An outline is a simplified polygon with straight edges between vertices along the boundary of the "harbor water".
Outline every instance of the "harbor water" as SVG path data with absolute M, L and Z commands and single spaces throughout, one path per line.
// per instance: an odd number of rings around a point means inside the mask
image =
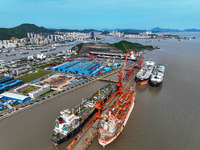
M 23 50 L 25 49 L 16 50 L 12 51 L 12 50 L 8 53 L 3 53 L 5 52 L 0 53 L 0 60 L 4 60 L 6 62 L 17 59 L 20 59 L 24 57 L 24 58 L 26 57 L 35 55 L 36 56 L 38 54 L 50 54 L 57 53 L 65 51 L 66 52 L 70 50 L 73 46 L 66 46 L 64 47 L 57 47 L 56 50 L 54 50 L 50 51 L 50 48 L 37 50 Z M 5 55 L 12 55 L 12 56 L 5 57 L 7 56 Z M 20 53 L 28 53 L 26 54 L 20 55 L 22 54 Z M 41 51 L 46 51 L 42 53 Z M 16 55 L 13 55 L 14 53 Z
M 152 87 L 148 85 L 141 86 L 133 85 L 133 86 L 136 91 L 136 102 L 135 107 L 124 129 L 115 141 L 108 145 L 105 149 L 109 150 L 182 150 L 198 150 L 200 146 L 199 138 L 200 140 L 200 94 L 199 90 L 200 82 L 199 78 L 200 68 L 200 40 L 184 40 L 180 42 L 177 40 L 164 40 L 147 43 L 143 40 L 132 41 L 150 45 L 160 45 L 160 49 L 149 52 L 144 55 L 144 59 L 147 60 L 151 59 L 157 63 L 166 65 L 165 77 L 163 84 L 159 87 Z M 56 147 L 51 143 L 50 139 L 54 126 L 54 121 L 59 115 L 60 111 L 67 108 L 71 109 L 81 102 L 81 98 L 85 98 L 107 83 L 103 82 L 97 81 L 61 96 L 53 100 L 20 113 L 6 119 L 0 121 L 0 150 L 51 150 L 64 149 L 70 141 L 65 142 L 58 147 Z M 100 150 L 104 149 L 102 146 L 98 144 L 97 138 L 96 137 L 89 147 L 88 150 Z M 117 74 L 111 76 L 111 79 L 117 80 Z
M 114 142 L 108 145 L 105 149 L 110 150 L 162 150 L 198 150 L 200 146 L 199 138 L 200 140 L 200 116 L 200 100 L 199 102 L 200 94 L 199 90 L 200 82 L 199 78 L 200 68 L 200 42 L 198 38 L 197 40 L 179 42 L 175 40 L 164 40 L 159 42 L 147 43 L 150 44 L 160 45 L 161 49 L 152 51 L 144 55 L 146 61 L 147 60 L 151 59 L 157 63 L 164 64 L 166 67 L 164 83 L 158 88 L 147 85 L 141 86 L 135 85 L 136 95 L 136 102 L 135 107 L 123 131 Z M 96 149 L 100 150 L 104 148 L 98 143 L 97 138 L 96 138 L 88 149 L 91 150 Z M 137 41 L 143 44 L 146 43 L 143 41 Z

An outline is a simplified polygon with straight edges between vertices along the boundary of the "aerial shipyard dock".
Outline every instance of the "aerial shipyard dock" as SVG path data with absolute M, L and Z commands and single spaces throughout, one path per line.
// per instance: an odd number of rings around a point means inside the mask
M 100 119 L 97 119 L 98 113 L 98 111 L 85 125 L 81 131 L 81 132 L 77 134 L 74 138 L 74 139 L 66 148 L 66 150 L 83 150 L 87 149 L 90 144 L 92 143 L 93 139 L 97 136 L 99 123 L 100 123 Z M 101 108 L 101 116 L 103 116 L 107 113 L 109 109 L 113 104 L 120 96 L 118 89 L 107 101 Z M 131 87 L 135 82 L 135 75 L 138 71 L 138 69 L 134 69 L 134 71 L 130 77 L 124 82 L 123 83 L 122 90 L 125 91 Z M 116 81 L 113 81 L 113 83 L 116 83 Z

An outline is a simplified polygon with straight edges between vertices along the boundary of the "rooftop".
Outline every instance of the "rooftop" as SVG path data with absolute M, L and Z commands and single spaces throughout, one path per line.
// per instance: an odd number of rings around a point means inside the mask
M 8 92 L 3 92 L 5 93 L 0 94 L 0 98 L 1 96 L 6 97 L 11 97 L 17 99 L 23 100 L 29 97 L 27 96 L 26 96 L 19 94 L 12 93 Z

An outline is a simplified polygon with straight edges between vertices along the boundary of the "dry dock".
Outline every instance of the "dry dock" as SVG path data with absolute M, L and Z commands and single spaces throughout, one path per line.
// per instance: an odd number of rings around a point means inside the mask
M 91 143 L 96 136 L 97 134 L 97 129 L 100 122 L 100 119 L 97 119 L 95 122 L 95 114 L 88 122 L 83 128 L 80 133 L 77 134 L 74 139 L 69 146 L 66 147 L 67 150 L 83 150 L 87 149 L 87 148 Z M 118 99 L 120 95 L 116 93 L 115 93 L 108 99 L 108 103 L 103 107 L 101 114 L 102 116 L 106 114 L 114 102 Z M 133 75 L 126 83 L 125 82 L 123 87 L 125 91 L 127 89 L 129 88 L 134 84 L 135 80 L 135 75 Z

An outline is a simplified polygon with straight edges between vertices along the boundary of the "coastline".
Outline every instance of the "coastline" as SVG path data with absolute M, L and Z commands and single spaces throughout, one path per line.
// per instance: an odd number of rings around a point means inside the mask
M 82 87 L 90 84 L 96 81 L 101 80 L 101 79 L 111 75 L 119 71 L 118 70 L 117 68 L 116 70 L 112 70 L 114 71 L 108 73 L 104 75 L 99 77 L 99 78 L 92 79 L 88 82 L 84 82 L 80 85 L 81 84 L 77 85 L 79 86 L 71 87 L 72 88 L 61 93 L 57 94 L 52 97 L 46 99 L 38 102 L 31 105 L 29 105 L 25 107 L 19 109 L 5 115 L 0 117 L 0 121 L 12 116 L 21 112 L 25 112 L 24 111 L 34 107 L 38 106 L 42 104 L 50 101 L 55 99 L 56 98 L 68 93 Z

